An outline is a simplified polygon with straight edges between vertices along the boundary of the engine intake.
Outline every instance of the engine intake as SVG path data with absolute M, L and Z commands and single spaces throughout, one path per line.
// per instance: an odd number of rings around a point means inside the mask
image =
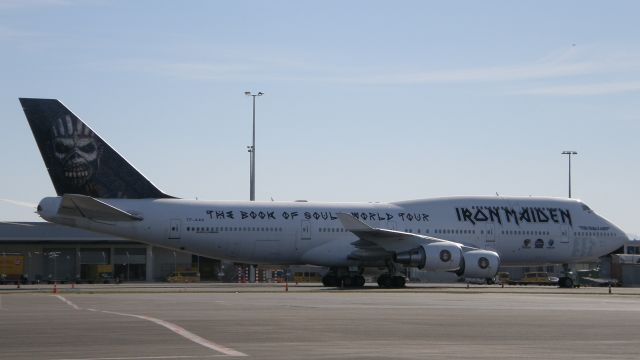
M 463 264 L 463 258 L 462 251 L 459 245 L 451 243 L 442 242 L 438 242 L 425 245 L 406 251 L 396 253 L 394 259 L 395 262 L 408 266 L 431 271 L 456 271 L 460 270 Z
M 493 278 L 497 273 L 500 262 L 499 256 L 496 252 L 485 250 L 472 250 L 463 254 L 464 263 L 462 269 L 457 274 L 470 278 Z

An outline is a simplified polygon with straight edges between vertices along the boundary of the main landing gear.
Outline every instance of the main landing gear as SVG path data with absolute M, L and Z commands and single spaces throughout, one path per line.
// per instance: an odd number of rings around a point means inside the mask
M 572 275 L 572 273 L 569 267 L 569 264 L 563 264 L 563 272 L 561 277 L 559 278 L 558 285 L 561 288 L 574 288 L 575 284 Z
M 365 279 L 360 273 L 356 272 L 351 272 L 347 269 L 337 268 L 330 268 L 330 271 L 322 278 L 322 282 L 324 286 L 329 287 L 340 287 L 359 288 L 363 287 L 365 283 Z
M 355 271 L 345 268 L 331 267 L 326 275 L 321 279 L 324 286 L 329 287 L 362 288 L 365 283 L 365 279 L 362 275 L 362 268 Z M 378 277 L 377 282 L 380 288 L 401 288 L 405 287 L 406 279 L 404 276 L 393 274 L 398 274 L 395 267 L 394 263 L 390 262 L 387 264 L 388 272 L 383 274 Z
M 405 276 L 396 275 L 392 275 L 387 273 L 379 276 L 377 282 L 380 288 L 401 288 L 405 287 L 406 281 Z
M 406 281 L 406 277 L 399 275 L 393 275 L 397 273 L 396 267 L 394 263 L 388 260 L 387 265 L 388 273 L 383 274 L 379 276 L 377 282 L 380 288 L 401 288 L 405 287 Z

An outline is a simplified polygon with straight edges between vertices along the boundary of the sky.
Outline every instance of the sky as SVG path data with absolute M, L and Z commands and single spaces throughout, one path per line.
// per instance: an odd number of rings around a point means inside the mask
M 567 157 L 560 154 L 565 149 L 579 152 L 572 160 L 573 195 L 629 233 L 640 234 L 638 202 L 640 111 L 640 1 L 561 1 L 214 1 L 0 0 L 0 161 L 4 164 L 0 182 L 0 221 L 38 221 L 32 206 L 44 197 L 55 194 L 19 104 L 18 97 L 58 98 L 164 192 L 178 197 L 217 200 L 243 200 L 249 197 L 249 155 L 246 148 L 251 142 L 252 102 L 244 91 L 265 92 L 256 102 L 256 200 L 391 201 L 454 195 L 482 195 L 567 196 Z

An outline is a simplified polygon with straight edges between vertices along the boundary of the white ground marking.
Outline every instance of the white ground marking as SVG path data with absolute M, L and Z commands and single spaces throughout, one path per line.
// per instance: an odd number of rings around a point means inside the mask
M 54 360 L 135 360 L 158 359 L 184 359 L 203 358 L 226 357 L 229 355 L 215 355 L 195 356 L 191 356 L 178 355 L 174 356 L 157 356 L 135 357 L 119 357 L 97 358 L 79 358 L 57 359 Z
M 131 314 L 100 310 L 89 308 L 88 311 L 96 312 L 100 312 L 117 315 L 137 318 L 153 322 L 164 327 L 185 338 L 200 345 L 229 356 L 249 356 L 246 354 L 235 350 L 212 342 L 197 335 L 175 324 L 159 319 L 147 316 Z M 60 295 L 54 295 L 67 304 L 77 310 L 81 310 L 82 309 L 62 296 Z M 102 360 L 111 359 L 145 359 L 138 357 L 133 358 L 101 358 Z M 150 359 L 158 359 L 158 357 L 150 357 Z M 83 360 L 81 359 L 73 359 L 76 360 Z M 92 360 L 98 360 L 97 358 Z
M 230 356 L 248 356 L 248 355 L 230 348 L 214 343 L 195 334 L 175 324 L 159 319 L 147 316 L 107 311 L 102 311 L 100 312 L 124 316 L 133 317 L 153 322 L 164 327 L 185 338 L 203 346 Z
M 62 301 L 64 302 L 76 310 L 80 310 L 82 309 L 64 297 L 60 295 L 54 295 Z

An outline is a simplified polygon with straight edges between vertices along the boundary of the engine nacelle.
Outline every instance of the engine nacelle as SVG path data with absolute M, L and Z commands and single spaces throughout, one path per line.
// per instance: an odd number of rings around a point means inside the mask
M 474 250 L 463 253 L 464 262 L 463 271 L 458 274 L 470 278 L 493 278 L 497 273 L 500 262 L 499 256 L 496 252 L 485 250 Z
M 456 271 L 461 269 L 463 262 L 463 258 L 462 251 L 459 245 L 451 243 L 441 242 L 437 242 L 417 247 L 407 251 L 396 253 L 394 259 L 395 262 L 409 266 L 430 271 Z

